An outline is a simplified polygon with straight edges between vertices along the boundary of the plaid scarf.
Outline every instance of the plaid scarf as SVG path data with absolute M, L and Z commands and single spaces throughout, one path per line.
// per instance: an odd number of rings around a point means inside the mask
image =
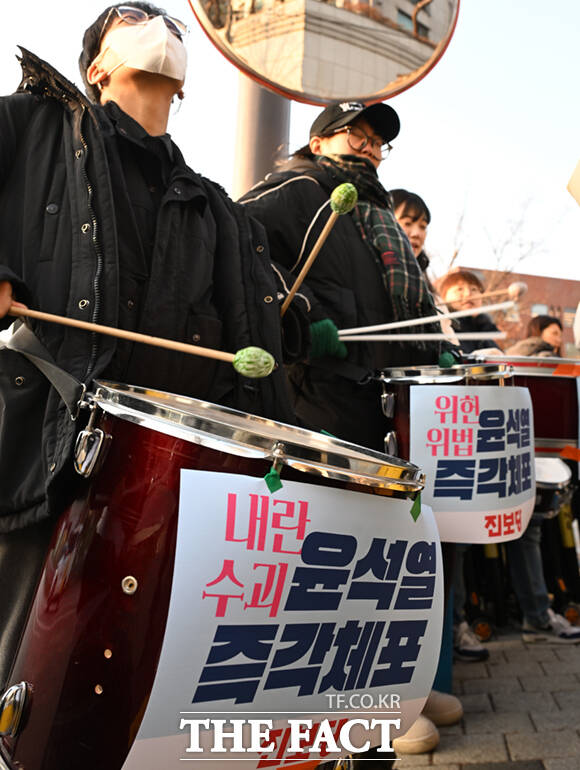
M 423 273 L 402 230 L 395 219 L 390 193 L 381 185 L 374 167 L 367 161 L 356 156 L 345 155 L 332 157 L 316 156 L 316 163 L 326 171 L 334 183 L 350 182 L 358 189 L 358 203 L 351 214 L 364 242 L 368 245 L 381 273 L 384 287 L 390 302 L 392 320 L 397 321 L 436 314 L 436 310 Z M 432 330 L 430 324 L 419 327 L 407 327 L 401 331 L 407 332 Z

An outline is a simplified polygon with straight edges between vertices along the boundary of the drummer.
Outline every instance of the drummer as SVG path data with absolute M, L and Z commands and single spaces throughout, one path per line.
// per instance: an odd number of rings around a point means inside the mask
M 399 133 L 400 123 L 395 109 L 383 103 L 366 107 L 359 102 L 333 103 L 319 114 L 310 128 L 310 141 L 241 198 L 241 202 L 266 227 L 274 259 L 298 273 L 328 217 L 327 201 L 333 189 L 345 181 L 354 184 L 358 192 L 358 203 L 351 213 L 339 217 L 305 280 L 320 306 L 313 311 L 329 317 L 339 329 L 365 326 L 436 314 L 436 310 L 426 282 L 406 236 L 395 219 L 390 194 L 380 182 L 377 172 Z M 418 342 L 407 343 L 363 342 L 347 344 L 348 356 L 343 360 L 328 356 L 293 366 L 290 374 L 298 415 L 316 429 L 324 429 L 341 438 L 383 451 L 387 425 L 380 406 L 379 385 L 367 379 L 370 371 L 401 364 L 437 363 L 441 350 L 439 342 Z M 407 332 L 441 331 L 430 325 L 403 329 Z
M 439 279 L 437 283 L 438 292 L 449 311 L 472 310 L 481 308 L 482 302 L 480 296 L 484 291 L 484 287 L 476 272 L 461 267 L 451 270 Z M 454 319 L 452 323 L 457 332 L 475 332 L 482 333 L 499 331 L 489 315 L 484 312 L 479 312 L 472 315 Z M 496 342 L 491 339 L 483 340 L 461 340 L 461 350 L 466 354 L 478 350 L 491 348 L 499 352 Z
M 128 2 L 106 8 L 85 32 L 79 62 L 87 97 L 47 63 L 23 49 L 21 92 L 0 99 L 0 316 L 3 329 L 10 325 L 10 303 L 108 325 L 235 352 L 255 344 L 282 360 L 277 294 L 263 228 L 217 186 L 189 168 L 167 131 L 171 101 L 182 98 L 186 69 L 185 24 L 149 3 Z M 74 422 L 49 381 L 21 353 L 0 350 L 0 585 L 0 686 L 3 681 L 10 648 L 19 635 L 19 620 L 12 605 L 26 606 L 54 520 L 80 483 L 72 471 L 71 450 L 80 419 Z M 230 365 L 42 323 L 31 324 L 44 356 L 88 387 L 98 376 L 197 397 L 288 422 L 294 420 L 282 366 L 268 378 L 252 381 L 236 374 Z
M 357 102 L 332 103 L 318 115 L 311 126 L 309 143 L 294 153 L 283 165 L 243 196 L 241 202 L 266 227 L 274 259 L 298 273 L 328 218 L 328 198 L 335 187 L 348 181 L 358 190 L 358 203 L 351 213 L 339 217 L 305 279 L 318 304 L 312 311 L 329 317 L 338 329 L 380 324 L 436 314 L 436 309 L 425 278 L 408 239 L 397 222 L 390 194 L 378 179 L 378 169 L 391 150 L 391 143 L 399 135 L 400 123 L 396 110 L 385 104 L 364 105 Z M 297 414 L 312 428 L 325 430 L 340 438 L 384 452 L 384 438 L 389 425 L 382 411 L 379 384 L 369 376 L 373 371 L 398 365 L 438 364 L 442 348 L 441 343 L 418 341 L 401 343 L 383 342 L 347 343 L 348 356 L 342 360 L 328 356 L 293 365 L 290 374 Z M 434 749 L 440 739 L 434 725 L 423 715 L 407 735 L 392 743 L 400 754 Z M 453 696 L 433 692 L 428 702 L 430 716 L 462 714 L 461 703 Z M 407 333 L 441 332 L 440 326 L 431 324 L 403 329 Z

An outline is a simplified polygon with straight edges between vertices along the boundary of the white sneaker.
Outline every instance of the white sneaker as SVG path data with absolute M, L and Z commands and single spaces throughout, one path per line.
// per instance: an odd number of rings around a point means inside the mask
M 472 661 L 477 662 L 486 661 L 489 657 L 489 651 L 482 646 L 479 640 L 466 621 L 463 621 L 453 628 L 454 637 L 454 655 L 456 659 L 469 662 Z
M 568 620 L 563 616 L 554 612 L 552 609 L 548 609 L 549 623 L 544 627 L 535 627 L 525 619 L 522 626 L 522 637 L 524 642 L 562 643 L 569 644 L 575 644 L 580 643 L 580 627 L 572 626 Z
M 421 754 L 429 752 L 433 750 L 438 746 L 440 738 L 439 732 L 433 723 L 426 717 L 420 715 L 417 719 L 405 734 L 392 740 L 392 747 L 398 755 L 413 754 Z

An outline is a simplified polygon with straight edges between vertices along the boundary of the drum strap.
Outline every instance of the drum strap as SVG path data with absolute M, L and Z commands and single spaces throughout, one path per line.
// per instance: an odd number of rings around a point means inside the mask
M 82 397 L 86 389 L 84 385 L 71 375 L 56 364 L 48 350 L 29 327 L 21 322 L 15 322 L 14 331 L 9 339 L 0 340 L 0 349 L 5 348 L 23 355 L 41 371 L 60 395 L 68 410 L 73 420 L 77 417 Z

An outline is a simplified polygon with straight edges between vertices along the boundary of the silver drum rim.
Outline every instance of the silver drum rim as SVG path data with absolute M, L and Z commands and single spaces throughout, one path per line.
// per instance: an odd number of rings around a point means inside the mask
M 580 367 L 580 360 L 547 356 L 513 356 L 504 354 L 496 356 L 480 356 L 476 353 L 469 355 L 475 362 L 484 362 L 489 363 L 497 359 L 497 363 L 509 366 L 513 369 L 514 376 L 539 377 L 550 377 L 575 378 L 578 376 L 577 371 Z M 568 364 L 571 368 L 570 373 L 566 373 L 565 368 Z M 558 374 L 553 374 L 557 369 L 561 369 Z
M 105 412 L 119 418 L 174 437 L 219 451 L 244 457 L 270 460 L 306 472 L 321 476 L 384 489 L 411 497 L 424 488 L 425 478 L 420 468 L 412 463 L 322 434 L 189 397 L 118 383 L 97 381 L 95 392 L 87 394 L 87 400 Z
M 456 365 L 446 368 L 431 365 L 420 367 L 399 367 L 380 370 L 378 379 L 384 384 L 414 384 L 421 385 L 432 384 L 439 385 L 444 384 L 465 383 L 467 379 L 474 383 L 481 382 L 502 380 L 513 376 L 513 369 L 509 364 L 499 363 L 473 363 Z

